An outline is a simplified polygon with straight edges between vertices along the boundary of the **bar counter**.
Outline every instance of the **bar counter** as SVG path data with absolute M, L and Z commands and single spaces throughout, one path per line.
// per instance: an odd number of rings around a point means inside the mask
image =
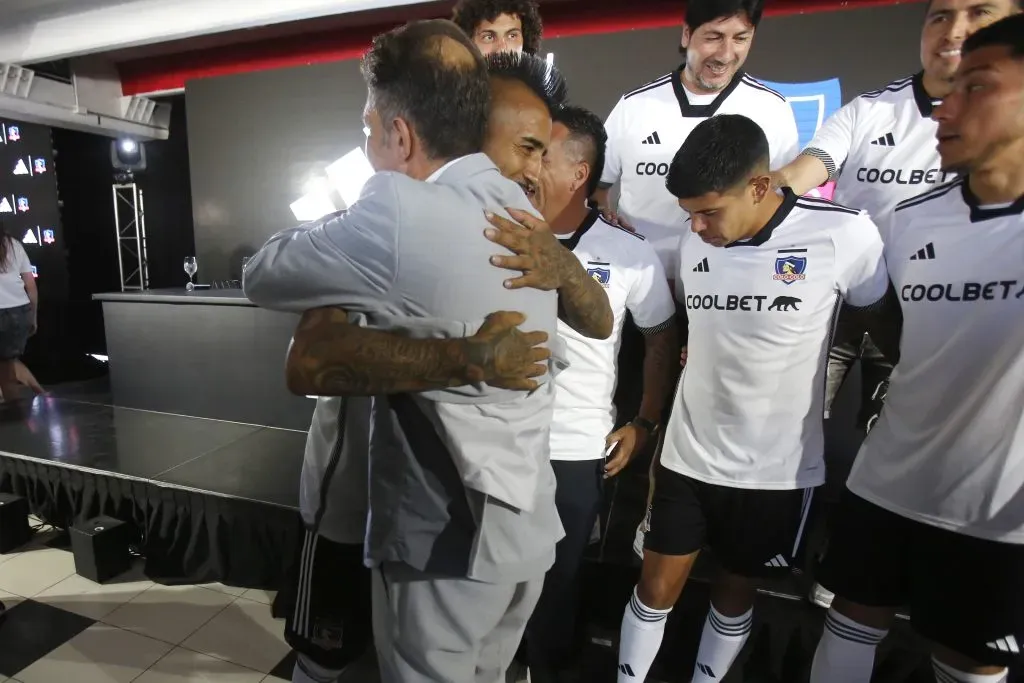
M 113 398 L 118 406 L 305 431 L 309 427 L 314 401 L 290 394 L 285 385 L 284 358 L 299 316 L 257 308 L 239 289 L 202 289 L 189 292 L 182 288 L 96 294 L 93 298 L 102 303 Z

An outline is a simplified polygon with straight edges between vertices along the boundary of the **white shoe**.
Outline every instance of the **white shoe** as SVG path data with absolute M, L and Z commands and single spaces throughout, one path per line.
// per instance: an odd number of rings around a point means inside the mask
M 814 604 L 826 610 L 830 608 L 835 596 L 835 594 L 827 589 L 819 583 L 815 582 L 809 594 L 808 599 Z

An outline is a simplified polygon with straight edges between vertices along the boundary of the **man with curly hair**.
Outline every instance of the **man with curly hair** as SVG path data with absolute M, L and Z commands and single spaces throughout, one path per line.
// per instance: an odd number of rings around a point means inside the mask
M 537 2 L 533 0 L 460 0 L 454 9 L 452 19 L 474 42 L 485 56 L 495 52 L 525 52 L 532 55 L 539 51 L 543 28 Z

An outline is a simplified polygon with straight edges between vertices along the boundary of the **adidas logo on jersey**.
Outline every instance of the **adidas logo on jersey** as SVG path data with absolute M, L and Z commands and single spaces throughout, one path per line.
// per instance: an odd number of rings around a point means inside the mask
M 709 268 L 708 259 L 704 258 L 693 268 L 693 272 L 710 272 Z
M 787 561 L 781 554 L 776 556 L 767 562 L 766 562 L 764 566 L 769 567 L 780 568 L 784 568 L 789 566 Z
M 618 669 L 621 673 L 633 679 L 635 676 L 634 672 L 628 664 L 619 664 Z
M 896 146 L 896 144 L 892 132 L 889 132 L 884 135 L 876 139 L 871 142 L 872 145 L 881 146 L 892 147 Z
M 1019 655 L 1021 652 L 1019 645 L 1016 639 L 1013 635 L 1009 635 L 1009 636 L 995 640 L 986 644 L 988 648 L 998 651 Z
M 928 243 L 926 246 L 920 249 L 910 257 L 910 260 L 934 260 L 936 257 L 935 251 L 933 243 Z
M 642 144 L 655 144 L 660 145 L 661 141 L 659 135 L 657 131 L 656 131 L 650 135 L 644 140 L 643 139 Z

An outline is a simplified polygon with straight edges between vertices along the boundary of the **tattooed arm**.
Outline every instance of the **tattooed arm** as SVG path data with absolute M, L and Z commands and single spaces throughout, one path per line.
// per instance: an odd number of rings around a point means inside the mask
M 641 330 L 644 336 L 645 350 L 643 365 L 643 395 L 638 413 L 639 417 L 656 424 L 661 420 L 666 400 L 673 386 L 679 371 L 678 361 L 680 352 L 678 326 L 674 316 L 663 325 L 649 330 Z
M 549 351 L 541 345 L 548 339 L 544 332 L 523 333 L 516 327 L 525 320 L 520 313 L 499 312 L 489 315 L 475 336 L 454 339 L 412 339 L 351 324 L 345 310 L 329 307 L 310 310 L 303 315 L 288 353 L 286 368 L 288 388 L 295 394 L 320 396 L 369 395 L 429 391 L 480 382 L 507 389 L 532 390 L 538 385 L 533 378 L 544 374 Z
M 506 269 L 522 271 L 523 275 L 507 281 L 506 286 L 512 289 L 526 287 L 544 290 L 557 290 L 559 297 L 559 317 L 580 334 L 591 338 L 606 339 L 611 335 L 613 327 L 613 315 L 603 286 L 587 274 L 586 270 L 571 251 L 562 246 L 544 222 L 524 211 L 508 208 L 509 215 L 519 223 L 488 213 L 488 220 L 494 226 L 485 233 L 489 239 L 511 250 L 515 256 L 492 256 L 492 264 Z

